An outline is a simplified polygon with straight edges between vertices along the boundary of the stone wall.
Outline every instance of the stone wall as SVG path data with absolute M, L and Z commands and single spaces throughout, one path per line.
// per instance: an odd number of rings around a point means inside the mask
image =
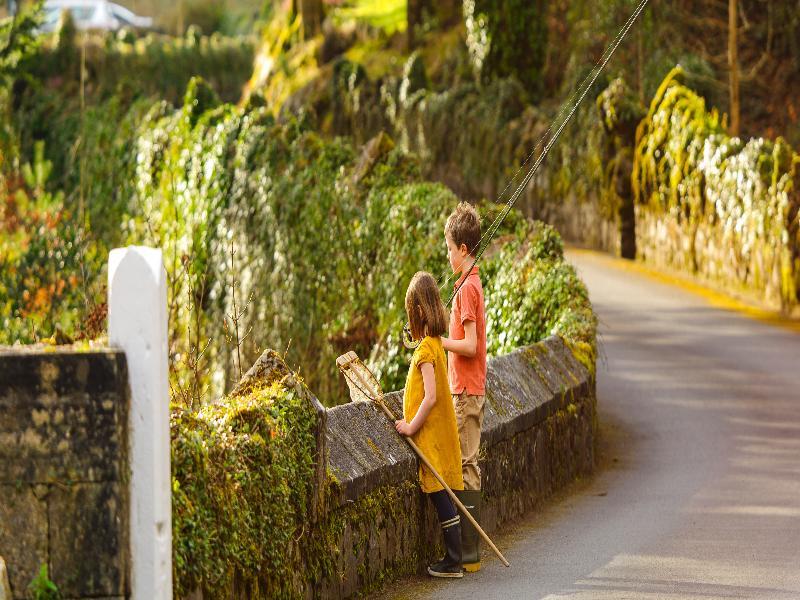
M 593 469 L 595 459 L 596 403 L 594 376 L 576 359 L 561 339 L 555 337 L 488 361 L 487 394 L 480 460 L 483 482 L 483 525 L 488 533 L 523 515 L 555 490 Z M 326 597 L 347 597 L 373 588 L 394 577 L 419 572 L 439 551 L 440 535 L 433 508 L 417 486 L 417 458 L 380 411 L 367 403 L 353 403 L 328 409 L 326 438 L 332 492 L 327 499 L 328 548 L 334 553 L 334 575 L 314 594 Z M 387 394 L 387 402 L 397 416 L 402 414 L 400 392 Z
M 127 364 L 121 351 L 28 350 L 0 350 L 0 554 L 7 563 L 14 598 L 24 598 L 28 585 L 44 563 L 65 598 L 124 598 L 130 596 L 127 475 L 129 468 L 127 452 L 129 398 Z M 304 596 L 340 598 L 365 593 L 391 579 L 421 571 L 441 550 L 436 514 L 417 484 L 417 459 L 383 414 L 368 403 L 351 403 L 322 411 L 318 444 L 320 458 L 327 456 L 313 477 L 321 484 L 314 487 L 305 535 L 310 536 L 298 575 L 309 580 Z M 555 490 L 593 469 L 596 425 L 595 377 L 576 359 L 561 338 L 553 337 L 488 362 L 487 399 L 480 460 L 483 477 L 483 525 L 488 533 L 527 513 Z M 386 401 L 396 415 L 401 415 L 401 392 L 389 393 Z M 243 589 L 231 597 L 248 597 Z
M 129 399 L 127 367 L 123 353 L 109 350 L 83 352 L 72 349 L 40 348 L 0 348 L 0 553 L 7 565 L 13 598 L 25 598 L 27 587 L 43 565 L 47 565 L 50 579 L 56 583 L 63 598 L 122 598 L 129 595 L 128 513 L 127 480 L 128 474 L 127 442 Z
M 610 218 L 603 214 L 595 194 L 591 194 L 585 201 L 579 201 L 573 194 L 569 194 L 560 202 L 544 202 L 537 198 L 527 197 L 525 209 L 528 216 L 542 221 L 554 227 L 566 243 L 604 251 L 616 256 L 622 255 L 623 237 L 621 233 L 620 217 Z

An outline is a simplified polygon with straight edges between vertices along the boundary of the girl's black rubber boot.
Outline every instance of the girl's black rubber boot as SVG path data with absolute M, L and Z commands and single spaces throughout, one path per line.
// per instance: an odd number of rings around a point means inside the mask
M 461 533 L 460 518 L 458 515 L 442 524 L 445 549 L 445 555 L 442 560 L 428 567 L 428 574 L 434 577 L 449 578 L 463 578 L 461 559 L 462 550 L 461 541 Z

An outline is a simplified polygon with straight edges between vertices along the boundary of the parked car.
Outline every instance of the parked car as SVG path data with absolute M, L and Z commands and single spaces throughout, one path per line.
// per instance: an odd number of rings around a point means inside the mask
M 124 7 L 106 0 L 47 0 L 44 4 L 44 21 L 39 30 L 46 32 L 52 32 L 57 28 L 62 12 L 66 10 L 70 12 L 77 28 L 83 30 L 100 30 L 115 31 L 125 27 L 135 29 L 148 29 L 153 27 L 153 18 L 139 16 Z

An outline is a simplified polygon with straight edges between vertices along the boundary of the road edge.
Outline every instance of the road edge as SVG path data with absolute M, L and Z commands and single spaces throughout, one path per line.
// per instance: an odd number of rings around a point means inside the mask
M 565 255 L 568 260 L 570 254 L 586 257 L 621 271 L 633 272 L 663 284 L 670 285 L 702 298 L 715 308 L 737 313 L 755 320 L 789 331 L 800 334 L 800 319 L 788 317 L 779 312 L 755 305 L 703 284 L 687 275 L 666 272 L 641 262 L 627 259 L 618 258 L 601 251 L 578 247 L 566 246 Z

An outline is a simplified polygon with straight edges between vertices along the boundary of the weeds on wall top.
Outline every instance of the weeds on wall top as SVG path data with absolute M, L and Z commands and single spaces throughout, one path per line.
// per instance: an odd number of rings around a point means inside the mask
M 207 405 L 198 410 L 173 405 L 171 420 L 174 594 L 183 598 L 200 588 L 205 598 L 228 598 L 232 590 L 237 589 L 247 598 L 299 597 L 315 573 L 304 570 L 304 557 L 311 556 L 306 547 L 314 541 L 310 534 L 310 506 L 316 450 L 316 416 L 303 383 L 291 376 L 251 387 L 246 394 L 228 397 L 222 402 Z

